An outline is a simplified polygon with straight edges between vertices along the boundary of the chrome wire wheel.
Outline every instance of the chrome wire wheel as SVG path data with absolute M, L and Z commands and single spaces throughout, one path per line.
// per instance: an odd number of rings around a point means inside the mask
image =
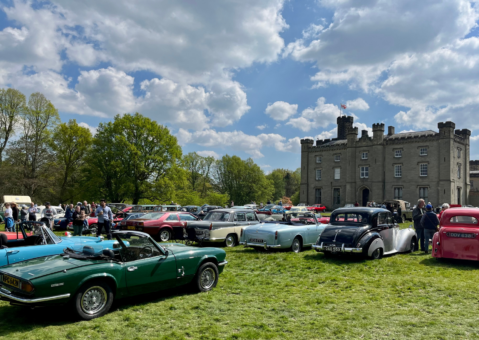
M 83 294 L 81 298 L 81 308 L 83 312 L 87 314 L 92 315 L 96 314 L 102 311 L 102 309 L 106 306 L 108 298 L 107 299 L 107 294 L 104 288 L 100 286 L 92 286 L 86 290 Z
M 299 253 L 301 250 L 301 243 L 299 239 L 295 238 L 293 241 L 292 246 L 292 251 L 296 253 Z
M 201 287 L 205 290 L 210 290 L 213 286 L 216 280 L 216 272 L 210 267 L 208 267 L 201 273 L 200 278 L 200 283 Z
M 225 242 L 227 247 L 232 247 L 236 246 L 236 237 L 235 239 L 234 235 L 228 235 L 226 238 Z
M 162 242 L 166 242 L 170 240 L 170 232 L 166 229 L 160 231 L 160 239 Z

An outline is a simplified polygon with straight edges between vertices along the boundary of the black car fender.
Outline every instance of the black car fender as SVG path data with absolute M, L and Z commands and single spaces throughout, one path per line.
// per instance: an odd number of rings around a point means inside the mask
M 383 249 L 384 248 L 384 244 L 381 236 L 378 232 L 374 231 L 370 231 L 360 237 L 359 242 L 358 240 L 359 247 L 363 248 L 363 253 L 366 255 L 370 256 L 369 252 L 370 253 L 376 249 L 373 249 L 370 252 L 370 248 L 371 244 L 377 239 L 381 240 L 379 241 L 381 242 L 375 242 L 375 248 L 382 245 Z

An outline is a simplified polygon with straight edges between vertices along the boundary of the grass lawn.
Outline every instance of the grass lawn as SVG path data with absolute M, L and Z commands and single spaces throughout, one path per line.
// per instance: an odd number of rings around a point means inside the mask
M 217 288 L 207 294 L 185 293 L 180 290 L 118 301 L 111 312 L 102 318 L 86 322 L 76 320 L 62 309 L 44 309 L 30 310 L 0 302 L 0 339 L 247 339 L 466 339 L 479 338 L 478 316 L 479 312 L 479 298 L 476 289 L 479 278 L 479 263 L 460 261 L 438 261 L 420 252 L 390 256 L 377 261 L 348 257 L 327 258 L 310 249 L 298 254 L 274 251 L 266 252 L 239 247 L 226 250 L 229 263 L 220 278 Z

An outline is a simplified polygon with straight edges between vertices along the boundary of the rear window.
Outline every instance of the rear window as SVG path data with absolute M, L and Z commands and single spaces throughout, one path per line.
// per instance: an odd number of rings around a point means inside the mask
M 140 217 L 143 219 L 148 219 L 155 220 L 160 218 L 165 214 L 163 213 L 150 213 L 146 214 Z
M 450 219 L 450 222 L 456 224 L 478 224 L 478 220 L 474 217 L 470 216 L 455 216 Z
M 367 213 L 360 213 L 354 212 L 356 213 L 340 213 L 332 214 L 330 219 L 330 223 L 336 225 L 346 224 L 351 225 L 356 225 L 354 224 L 361 225 L 368 224 L 369 222 L 369 217 Z
M 229 213 L 221 212 L 210 212 L 205 216 L 204 221 L 229 221 L 230 215 Z

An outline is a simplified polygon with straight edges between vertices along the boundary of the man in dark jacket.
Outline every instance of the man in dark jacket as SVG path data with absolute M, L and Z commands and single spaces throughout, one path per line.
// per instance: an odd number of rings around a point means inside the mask
M 424 213 L 425 213 L 424 208 L 425 203 L 423 199 L 419 199 L 416 207 L 413 211 L 412 216 L 414 223 L 414 227 L 416 231 L 417 237 L 417 243 L 416 243 L 414 251 L 418 251 L 420 245 L 421 252 L 425 250 L 424 245 L 424 229 L 421 225 L 421 220 Z
M 433 211 L 433 206 L 429 204 L 426 207 L 426 213 L 422 216 L 421 221 L 421 225 L 424 229 L 424 242 L 425 246 L 424 250 L 427 255 L 429 248 L 429 240 L 433 238 L 434 233 L 437 232 L 437 227 L 439 223 L 439 220 L 437 216 Z

